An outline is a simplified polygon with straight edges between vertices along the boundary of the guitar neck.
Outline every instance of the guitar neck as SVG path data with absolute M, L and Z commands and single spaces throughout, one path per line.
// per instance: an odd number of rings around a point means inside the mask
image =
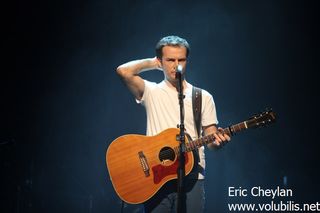
M 197 148 L 199 148 L 204 145 L 214 142 L 215 138 L 214 134 L 209 134 L 209 135 L 196 139 L 188 143 L 186 143 L 186 151 L 192 151 L 196 149 Z M 225 128 L 220 131 L 222 134 L 233 135 L 238 132 L 242 131 L 249 128 L 246 120 L 243 122 L 234 125 L 228 126 L 230 127 Z
M 256 115 L 251 118 L 247 120 L 234 125 L 232 125 L 219 131 L 224 134 L 231 136 L 238 132 L 251 128 L 254 128 L 263 127 L 275 121 L 276 118 L 275 113 L 270 110 L 262 113 L 258 115 Z M 189 141 L 189 143 L 186 143 L 186 151 L 191 151 L 201 147 L 202 146 L 209 143 L 214 142 L 215 138 L 214 134 L 210 134 L 210 135 L 205 136 L 192 141 Z M 176 147 L 175 150 L 177 153 L 180 147 Z

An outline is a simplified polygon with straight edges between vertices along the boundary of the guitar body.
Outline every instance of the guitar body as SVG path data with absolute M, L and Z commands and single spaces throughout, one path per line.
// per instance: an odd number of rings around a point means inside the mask
M 177 171 L 179 163 L 177 148 L 179 147 L 179 142 L 176 138 L 180 130 L 175 128 L 170 128 L 154 136 L 146 136 L 134 134 L 124 135 L 114 140 L 107 149 L 106 158 L 107 165 L 111 181 L 116 192 L 123 201 L 133 204 L 143 203 L 153 196 L 165 183 L 173 179 L 177 179 Z M 185 157 L 185 171 L 186 175 L 190 173 L 194 164 L 194 158 L 192 152 L 186 152 Z

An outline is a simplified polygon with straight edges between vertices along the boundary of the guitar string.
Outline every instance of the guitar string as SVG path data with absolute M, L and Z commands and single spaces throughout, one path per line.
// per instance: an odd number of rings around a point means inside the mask
M 187 144 L 187 151 L 191 151 L 202 146 L 202 144 L 206 143 L 207 141 L 208 136 L 211 136 L 209 135 L 195 140 L 194 140 L 188 143 Z M 160 158 L 166 158 L 166 159 L 172 156 L 172 152 L 174 152 L 176 155 L 180 153 L 179 152 L 178 146 L 176 146 L 172 149 L 169 149 L 161 151 L 159 155 Z
M 196 139 L 190 142 L 186 143 L 187 145 L 186 151 L 191 151 L 202 146 L 202 145 L 206 144 L 211 141 L 214 141 L 215 138 L 213 134 L 209 134 L 209 135 Z M 164 150 L 160 152 L 159 156 L 160 158 L 164 158 L 166 159 L 170 158 L 171 155 L 172 157 L 172 149 L 169 149 L 168 150 Z M 179 152 L 178 146 L 175 146 L 173 149 L 175 151 L 173 151 L 176 155 L 180 153 Z M 229 134 L 230 133 L 229 129 L 226 128 L 220 131 L 223 133 Z
M 186 143 L 190 145 L 187 147 L 187 151 L 191 151 L 195 149 L 195 148 L 199 148 L 199 145 L 201 145 L 205 144 L 209 141 L 213 141 L 214 139 L 213 134 L 209 134 L 209 135 L 199 138 L 188 143 Z M 244 128 L 245 122 L 243 122 L 230 126 L 231 129 L 232 127 L 232 130 L 228 128 L 222 129 L 221 132 L 222 133 L 228 134 L 235 133 L 242 130 Z M 164 150 L 159 153 L 160 158 L 167 157 L 167 156 L 170 157 L 172 153 L 172 150 Z M 179 154 L 179 150 L 177 146 L 173 148 L 175 154 Z M 270 122 L 272 119 L 267 120 Z M 191 150 L 188 150 L 189 149 Z

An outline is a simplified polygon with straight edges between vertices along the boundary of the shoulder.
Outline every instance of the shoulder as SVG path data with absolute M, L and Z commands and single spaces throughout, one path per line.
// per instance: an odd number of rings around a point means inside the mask
M 192 88 L 196 88 L 201 90 L 201 94 L 204 99 L 212 99 L 212 97 L 211 93 L 204 89 L 193 85 L 191 84 L 190 84 Z
M 162 94 L 160 93 L 164 90 L 164 86 L 162 82 L 158 83 L 150 81 L 144 79 L 144 86 L 145 84 L 144 92 L 143 96 L 146 97 L 152 97 L 156 94 Z
M 211 92 L 210 94 L 207 90 L 203 89 L 202 90 L 202 96 L 205 98 L 212 98 Z
M 144 79 L 144 84 L 145 86 L 144 90 L 145 92 L 152 91 L 157 88 L 157 85 L 159 85 L 155 82 L 149 81 Z

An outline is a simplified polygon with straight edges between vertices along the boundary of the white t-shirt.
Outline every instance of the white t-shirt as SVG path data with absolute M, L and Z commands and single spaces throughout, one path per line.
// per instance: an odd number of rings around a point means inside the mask
M 175 88 L 169 87 L 165 81 L 158 83 L 159 84 L 145 80 L 144 79 L 145 87 L 142 99 L 137 102 L 142 104 L 146 109 L 147 121 L 147 135 L 152 136 L 158 134 L 168 128 L 177 128 L 177 126 L 180 122 L 180 109 L 178 97 L 178 93 Z M 188 83 L 185 91 L 184 106 L 185 114 L 185 118 L 184 122 L 186 131 L 192 138 L 193 140 L 197 138 L 197 132 L 194 123 L 192 103 L 192 85 Z M 212 95 L 206 91 L 202 89 L 202 116 L 201 114 L 202 122 L 202 126 L 206 126 L 218 123 L 215 105 Z M 199 150 L 199 157 L 200 159 L 199 164 L 203 169 L 197 178 L 202 179 L 204 178 L 205 159 L 204 148 L 203 145 Z

